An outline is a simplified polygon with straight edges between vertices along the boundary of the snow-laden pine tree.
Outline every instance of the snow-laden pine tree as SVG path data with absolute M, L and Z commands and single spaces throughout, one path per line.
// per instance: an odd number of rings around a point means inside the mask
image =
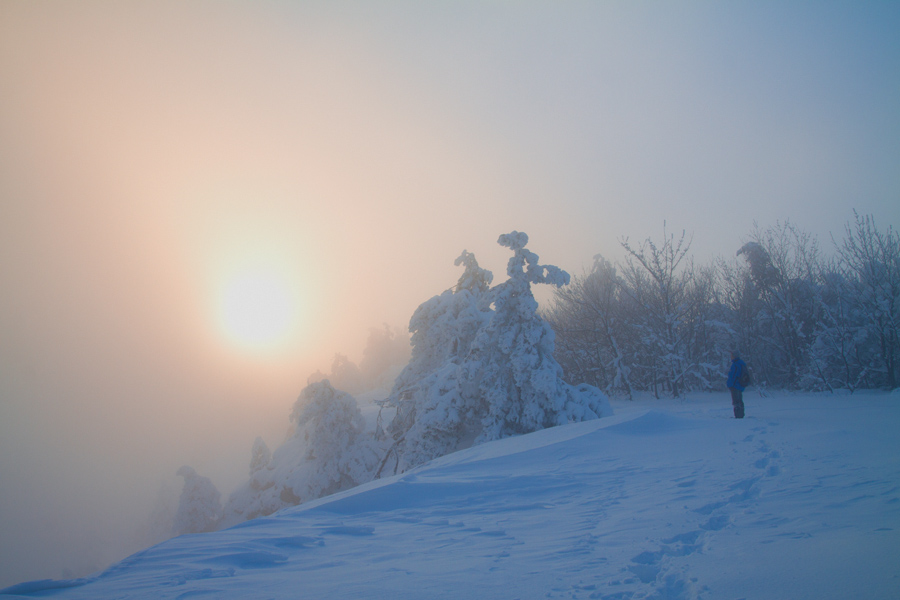
M 184 478 L 184 484 L 173 526 L 173 532 L 177 535 L 188 533 L 198 533 L 212 531 L 216 529 L 222 515 L 221 494 L 209 478 L 200 476 L 194 469 L 188 466 L 182 466 L 176 474 Z
M 295 505 L 353 487 L 370 480 L 374 474 L 379 457 L 372 434 L 366 431 L 365 422 L 355 399 L 347 393 L 337 390 L 327 380 L 309 384 L 301 393 L 293 408 L 290 418 L 295 428 L 287 441 L 272 454 L 259 438 L 253 445 L 249 481 L 231 495 L 226 505 L 223 521 L 225 526 L 272 513 L 282 508 Z
M 547 284 L 559 287 L 569 283 L 569 274 L 555 266 L 539 264 L 539 256 L 525 248 L 529 238 L 526 233 L 514 232 L 500 236 L 498 243 L 514 251 L 507 265 L 508 280 L 492 289 L 494 311 L 487 326 L 480 331 L 474 342 L 470 360 L 466 366 L 469 379 L 478 384 L 477 411 L 481 417 L 481 429 L 476 439 L 477 443 L 529 432 L 570 422 L 596 418 L 612 413 L 604 393 L 592 386 L 582 385 L 576 388 L 563 381 L 563 371 L 554 356 L 554 332 L 538 313 L 538 304 L 531 291 L 531 284 Z
M 478 416 L 473 412 L 472 398 L 476 391 L 473 383 L 467 380 L 466 368 L 473 343 L 479 331 L 487 325 L 492 314 L 490 287 L 493 277 L 491 272 L 480 267 L 473 254 L 464 251 L 454 264 L 466 267 L 456 287 L 430 299 L 418 307 L 410 321 L 412 350 L 409 362 L 396 379 L 391 395 L 383 404 L 397 410 L 388 428 L 388 432 L 395 441 L 385 458 L 382 467 L 393 458 L 392 471 L 400 471 L 471 444 L 473 432 L 478 429 Z
M 612 414 L 608 401 L 600 390 L 590 385 L 571 386 L 562 380 L 562 370 L 554 357 L 554 332 L 538 313 L 538 305 L 531 291 L 531 284 L 541 283 L 559 286 L 567 284 L 570 276 L 556 266 L 540 265 L 538 256 L 525 248 L 528 238 L 525 233 L 513 232 L 499 237 L 498 243 L 514 251 L 507 268 L 508 280 L 490 289 L 491 273 L 480 268 L 472 255 L 465 252 L 455 263 L 467 267 L 455 290 L 442 293 L 419 306 L 411 321 L 413 353 L 408 367 L 401 373 L 385 406 L 396 408 L 397 413 L 387 429 L 395 442 L 379 473 L 402 471 L 443 455 L 475 444 L 575 421 L 585 420 Z

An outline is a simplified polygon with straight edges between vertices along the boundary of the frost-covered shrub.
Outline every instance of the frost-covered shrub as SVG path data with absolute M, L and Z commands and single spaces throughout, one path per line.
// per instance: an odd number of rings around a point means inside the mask
M 181 495 L 177 512 L 174 519 L 173 532 L 177 535 L 188 533 L 198 533 L 212 531 L 216 529 L 222 514 L 221 497 L 220 493 L 210 479 L 199 475 L 194 469 L 188 466 L 182 466 L 176 474 L 184 478 L 184 487 Z
M 372 434 L 365 431 L 365 423 L 355 399 L 350 394 L 334 389 L 328 380 L 311 384 L 302 391 L 289 417 L 295 428 L 289 439 L 271 455 L 261 438 L 255 441 L 252 452 L 249 481 L 230 496 L 225 509 L 224 523 L 228 525 L 272 513 L 280 509 L 356 486 L 371 479 L 378 462 L 378 455 Z

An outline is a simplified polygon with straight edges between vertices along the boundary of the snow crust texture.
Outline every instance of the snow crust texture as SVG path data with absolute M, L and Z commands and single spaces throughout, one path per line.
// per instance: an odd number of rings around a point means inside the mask
M 479 445 L 438 459 L 400 475 L 376 481 L 222 531 L 181 536 L 133 556 L 95 576 L 79 580 L 29 582 L 0 591 L 2 597 L 113 598 L 412 598 L 739 599 L 900 598 L 900 483 L 899 397 L 887 395 L 747 397 L 748 418 L 732 420 L 729 400 L 721 395 L 692 396 L 683 402 L 638 401 L 616 404 L 617 416 L 562 426 Z

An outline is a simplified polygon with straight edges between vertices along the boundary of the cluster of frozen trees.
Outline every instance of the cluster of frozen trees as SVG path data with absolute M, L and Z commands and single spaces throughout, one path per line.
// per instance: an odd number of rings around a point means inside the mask
M 741 349 L 759 385 L 790 389 L 821 390 L 898 387 L 900 360 L 900 236 L 890 228 L 880 232 L 871 217 L 857 216 L 841 240 L 833 240 L 834 253 L 825 257 L 814 239 L 787 222 L 765 229 L 755 227 L 732 261 L 720 260 L 709 266 L 696 266 L 688 255 L 690 244 L 683 236 L 665 235 L 661 244 L 648 240 L 636 247 L 624 240 L 625 262 L 615 265 L 598 256 L 592 270 L 555 293 L 554 303 L 545 316 L 557 333 L 556 355 L 569 377 L 592 384 L 607 391 L 628 395 L 639 389 L 678 396 L 688 390 L 721 389 L 731 348 Z
M 229 497 L 222 508 L 216 487 L 189 468 L 184 468 L 185 483 L 175 533 L 204 531 L 241 522 L 415 467 L 429 460 L 472 445 L 566 423 L 603 417 L 613 413 L 605 394 L 589 384 L 574 386 L 563 381 L 563 370 L 555 358 L 554 331 L 541 317 L 531 290 L 531 284 L 566 285 L 570 276 L 557 267 L 539 264 L 539 256 L 527 249 L 528 235 L 514 232 L 501 236 L 498 243 L 512 251 L 506 281 L 491 288 L 492 274 L 479 266 L 473 255 L 464 251 L 455 264 L 465 267 L 456 287 L 421 304 L 410 320 L 412 352 L 407 366 L 397 376 L 390 394 L 382 400 L 377 426 L 369 430 L 355 398 L 328 380 L 314 377 L 295 402 L 290 418 L 293 429 L 286 442 L 273 452 L 258 438 L 251 451 L 249 480 Z M 331 370 L 341 374 L 379 371 L 366 365 L 386 363 L 379 351 L 394 352 L 397 336 L 387 330 L 373 332 L 369 347 L 374 348 L 355 372 L 340 356 Z M 386 426 L 382 415 L 391 416 Z
M 383 405 L 397 410 L 387 429 L 391 445 L 380 468 L 398 472 L 444 454 L 478 443 L 571 422 L 601 417 L 612 412 L 601 390 L 589 385 L 572 386 L 563 380 L 563 371 L 554 356 L 555 333 L 538 313 L 538 305 L 531 292 L 531 284 L 542 283 L 559 287 L 569 283 L 569 275 L 555 266 L 539 264 L 539 257 L 525 248 L 528 238 L 525 233 L 515 232 L 501 236 L 498 243 L 514 251 L 507 268 L 508 281 L 491 288 L 492 273 L 479 267 L 475 257 L 466 251 L 456 260 L 466 268 L 455 288 L 420 305 L 410 321 L 413 347 L 410 362 L 397 379 L 392 392 Z
M 301 393 L 292 410 L 290 419 L 293 429 L 287 440 L 273 454 L 261 438 L 256 438 L 251 453 L 249 480 L 230 495 L 225 505 L 221 526 L 226 526 L 273 513 L 278 509 L 345 490 L 370 480 L 379 462 L 381 443 L 368 431 L 356 399 L 348 393 L 336 389 L 326 380 L 309 384 Z

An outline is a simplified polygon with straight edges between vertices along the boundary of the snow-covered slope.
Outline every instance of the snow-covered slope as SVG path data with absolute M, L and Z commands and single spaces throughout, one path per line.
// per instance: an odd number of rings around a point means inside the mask
M 615 417 L 566 426 L 487 444 L 438 459 L 415 470 L 226 530 L 176 538 L 133 556 L 94 577 L 71 581 L 23 583 L 0 594 L 68 598 L 504 598 L 745 598 L 749 599 L 900 598 L 900 396 L 886 395 L 761 397 L 748 393 L 746 420 L 730 419 L 731 406 L 724 394 L 694 397 L 686 401 L 640 401 L 616 404 Z

